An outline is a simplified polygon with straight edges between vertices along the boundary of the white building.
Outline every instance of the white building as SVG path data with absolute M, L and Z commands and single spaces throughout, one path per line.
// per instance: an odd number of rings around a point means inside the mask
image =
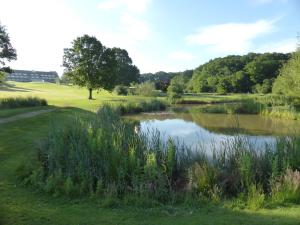
M 7 75 L 6 79 L 9 81 L 26 82 L 46 82 L 55 83 L 58 77 L 58 76 L 57 72 L 53 71 L 46 72 L 40 71 L 36 71 L 18 70 L 13 70 L 13 72 Z

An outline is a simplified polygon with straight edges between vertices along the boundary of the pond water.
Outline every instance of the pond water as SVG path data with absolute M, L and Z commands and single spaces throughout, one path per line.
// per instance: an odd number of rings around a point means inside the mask
M 195 149 L 199 149 L 210 150 L 225 143 L 234 139 L 237 135 L 245 140 L 258 150 L 265 148 L 266 144 L 273 146 L 276 142 L 276 138 L 300 133 L 300 121 L 274 119 L 257 115 L 239 115 L 217 114 L 203 113 L 197 112 L 197 107 L 190 106 L 188 107 L 173 108 L 165 112 L 153 113 L 147 113 L 131 116 L 129 117 L 140 122 L 139 123 L 139 128 L 141 132 L 144 132 L 156 130 L 160 132 L 160 133 L 165 141 L 170 137 Z

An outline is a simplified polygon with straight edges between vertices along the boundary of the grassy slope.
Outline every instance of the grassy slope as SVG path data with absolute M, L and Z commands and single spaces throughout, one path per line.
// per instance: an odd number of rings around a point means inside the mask
M 281 208 L 270 210 L 249 211 L 243 210 L 232 210 L 215 206 L 205 206 L 198 208 L 184 208 L 179 206 L 175 208 L 163 207 L 152 209 L 145 209 L 130 207 L 124 207 L 116 209 L 109 209 L 101 208 L 99 202 L 86 199 L 85 200 L 69 201 L 68 199 L 56 198 L 38 193 L 31 189 L 18 186 L 15 177 L 15 170 L 21 160 L 25 160 L 27 155 L 34 151 L 34 147 L 35 141 L 46 134 L 49 123 L 52 120 L 66 121 L 69 116 L 75 113 L 82 115 L 88 112 L 78 109 L 62 109 L 60 111 L 5 125 L 0 127 L 0 157 L 1 161 L 0 166 L 0 224 L 201 224 L 296 224 L 300 224 L 300 206 L 295 206 L 287 208 Z
M 128 99 L 135 100 L 141 99 L 145 99 L 145 97 L 132 96 L 128 97 L 120 96 L 104 91 L 99 92 L 95 91 L 93 93 L 94 100 L 87 100 L 88 92 L 85 88 L 81 88 L 70 86 L 60 85 L 48 83 L 29 83 L 13 82 L 9 82 L 9 86 L 4 88 L 0 88 L 0 98 L 11 97 L 25 97 L 29 96 L 42 98 L 47 100 L 49 105 L 53 106 L 62 107 L 75 107 L 87 110 L 93 111 L 97 109 L 102 102 L 108 101 L 112 102 L 117 101 L 123 101 Z M 0 118 L 11 116 L 20 113 L 37 110 L 39 108 L 33 107 L 29 108 L 15 109 L 0 110 Z

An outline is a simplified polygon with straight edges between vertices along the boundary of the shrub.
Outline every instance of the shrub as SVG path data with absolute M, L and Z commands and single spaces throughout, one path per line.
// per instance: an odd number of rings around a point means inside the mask
M 155 84 L 153 82 L 147 81 L 145 82 L 144 82 L 135 86 L 134 89 L 135 89 L 134 94 L 142 96 L 150 97 L 154 97 L 158 95 L 158 93 L 155 88 Z
M 128 93 L 128 87 L 122 85 L 118 85 L 114 88 L 114 92 L 118 95 L 127 95 Z
M 12 98 L 4 98 L 0 99 L 0 109 L 18 108 L 23 107 L 30 107 L 43 106 L 47 106 L 47 102 L 45 99 L 41 99 L 36 97 L 28 97 L 24 98 L 20 97 L 15 98 L 11 97 Z

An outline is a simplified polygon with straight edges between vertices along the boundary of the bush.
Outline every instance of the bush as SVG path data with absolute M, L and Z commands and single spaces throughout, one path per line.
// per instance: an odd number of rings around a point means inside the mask
M 114 88 L 114 92 L 118 95 L 127 95 L 128 93 L 128 87 L 122 85 L 118 85 Z
M 0 109 L 7 109 L 14 108 L 27 107 L 46 106 L 47 106 L 47 102 L 45 99 L 41 99 L 36 97 L 29 97 L 23 98 L 19 97 L 15 98 L 11 97 L 12 98 L 4 98 L 0 99 Z
M 185 85 L 184 77 L 182 76 L 175 76 L 171 81 L 169 87 L 167 88 L 167 92 L 168 98 L 171 103 L 175 103 L 179 101 L 183 93 L 184 93 Z
M 144 82 L 135 86 L 134 88 L 133 86 L 134 90 L 134 94 L 137 95 L 149 97 L 154 97 L 158 95 L 158 93 L 155 88 L 155 84 L 153 82 L 147 81 L 145 82 Z

